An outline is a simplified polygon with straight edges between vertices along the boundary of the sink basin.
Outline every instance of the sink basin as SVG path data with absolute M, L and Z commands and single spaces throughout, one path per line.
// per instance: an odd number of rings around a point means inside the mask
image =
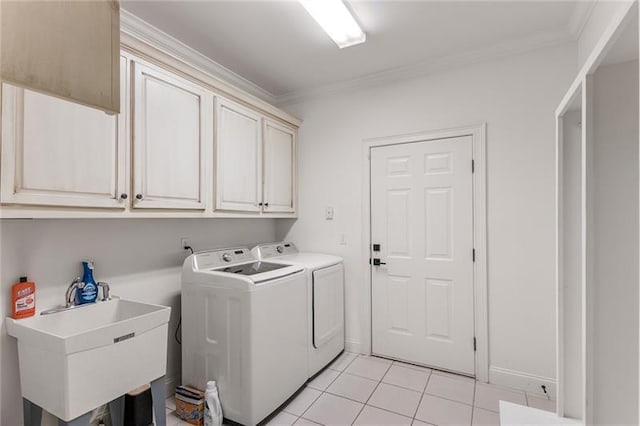
M 16 320 L 7 317 L 6 322 L 8 334 L 17 338 L 22 396 L 65 421 L 69 421 L 142 385 L 163 376 L 166 370 L 167 337 L 170 308 L 161 306 L 120 299 L 114 299 L 46 315 Z

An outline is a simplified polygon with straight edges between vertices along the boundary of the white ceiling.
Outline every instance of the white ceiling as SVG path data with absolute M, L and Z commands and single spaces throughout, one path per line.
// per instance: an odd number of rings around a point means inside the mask
M 530 48 L 575 38 L 588 14 L 583 2 L 557 1 L 349 1 L 348 5 L 367 34 L 367 43 L 339 50 L 297 1 L 188 1 L 122 0 L 123 8 L 267 91 L 275 98 L 285 98 L 301 93 L 402 70 L 424 68 L 456 58 L 499 54 L 522 46 Z

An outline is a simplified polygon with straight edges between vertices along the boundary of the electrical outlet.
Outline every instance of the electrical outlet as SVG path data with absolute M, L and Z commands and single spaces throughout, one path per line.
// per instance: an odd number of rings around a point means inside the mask
M 180 248 L 184 250 L 186 246 L 191 246 L 189 238 L 181 238 L 180 241 Z
M 331 206 L 327 206 L 325 210 L 325 219 L 328 220 L 333 220 L 334 218 L 334 208 Z

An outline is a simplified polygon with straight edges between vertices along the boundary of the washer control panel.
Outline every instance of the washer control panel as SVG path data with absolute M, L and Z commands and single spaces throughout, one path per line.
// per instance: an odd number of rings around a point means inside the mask
M 239 248 L 234 248 L 215 250 L 196 253 L 194 256 L 194 263 L 195 269 L 204 270 L 213 269 L 222 266 L 233 264 L 243 263 L 255 260 L 255 258 L 249 249 L 244 247 L 237 247 Z
M 263 260 L 273 257 L 299 253 L 299 251 L 294 243 L 288 242 L 281 242 L 279 243 L 265 244 L 255 247 L 252 251 L 256 258 Z

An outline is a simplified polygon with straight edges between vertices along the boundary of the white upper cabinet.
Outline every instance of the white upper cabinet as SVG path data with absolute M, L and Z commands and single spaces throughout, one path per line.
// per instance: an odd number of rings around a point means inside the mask
M 133 208 L 191 209 L 204 210 L 206 205 L 206 175 L 208 143 L 212 141 L 213 106 L 213 96 L 204 89 L 183 79 L 151 66 L 134 62 L 134 95 L 133 178 Z
M 221 210 L 257 212 L 261 211 L 262 197 L 261 177 L 262 173 L 262 139 L 261 116 L 253 111 L 227 100 L 219 99 L 218 104 L 217 122 L 216 189 L 216 209 Z
M 298 119 L 259 100 L 225 86 L 225 91 L 216 85 L 220 82 L 143 44 L 132 47 L 124 44 L 119 57 L 119 114 L 108 114 L 98 109 L 5 81 L 0 84 L 0 218 L 169 217 L 296 217 L 296 152 Z M 235 100 L 221 98 L 221 93 Z
M 120 194 L 126 194 L 126 114 L 108 115 L 101 111 L 57 98 L 13 86 L 5 83 L 2 87 L 2 152 L 0 201 L 4 203 L 34 205 L 124 208 L 126 204 Z M 123 84 L 120 97 L 123 112 L 126 106 L 126 90 Z M 127 61 L 121 57 L 120 65 L 122 74 L 126 74 Z
M 296 134 L 294 129 L 285 126 L 268 119 L 264 119 L 264 140 L 263 149 L 264 165 L 263 180 L 264 184 L 263 207 L 263 212 L 295 212 L 295 203 L 296 139 Z
M 113 0 L 71 1 L 67 0 L 50 1 L 0 1 L 0 74 L 3 81 L 113 113 L 121 112 L 119 80 L 120 30 L 120 18 L 119 1 Z

